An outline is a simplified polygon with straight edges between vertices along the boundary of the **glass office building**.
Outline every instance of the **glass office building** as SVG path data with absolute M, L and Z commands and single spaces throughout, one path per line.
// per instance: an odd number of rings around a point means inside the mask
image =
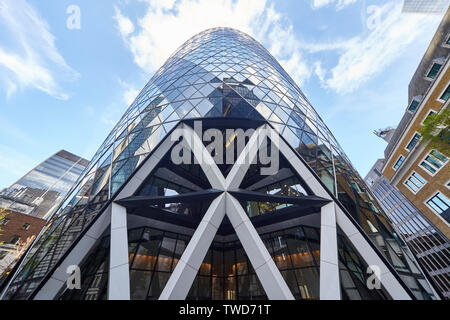
M 402 7 L 402 12 L 407 13 L 420 13 L 437 14 L 444 13 L 448 8 L 450 4 L 450 0 L 404 0 L 403 9 Z
M 153 76 L 103 143 L 82 176 L 48 224 L 46 228 L 2 290 L 2 299 L 299 299 L 435 299 L 439 298 L 395 232 L 381 209 L 327 127 L 297 85 L 269 52 L 251 37 L 234 29 L 216 28 L 200 33 L 183 44 Z M 66 287 L 67 268 L 74 265 L 81 266 L 81 290 Z
M 4 189 L 0 193 L 0 211 L 7 210 L 29 215 L 40 218 L 46 219 L 59 204 L 67 194 L 75 182 L 89 163 L 88 161 L 64 150 L 61 150 L 44 161 L 34 168 L 15 183 L 9 187 Z
M 450 299 L 450 242 L 447 237 L 438 230 L 398 189 L 392 186 L 387 178 L 382 175 L 381 170 L 384 164 L 384 159 L 379 159 L 366 176 L 365 181 L 394 226 L 414 253 L 421 265 L 429 274 L 433 278 L 438 289 L 446 299 Z

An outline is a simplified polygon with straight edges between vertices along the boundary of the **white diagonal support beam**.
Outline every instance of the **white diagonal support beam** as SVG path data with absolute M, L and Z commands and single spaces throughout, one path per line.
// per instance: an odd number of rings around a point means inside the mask
M 256 159 L 258 151 L 260 148 L 265 136 L 265 131 L 267 128 L 267 124 L 256 129 L 250 138 L 248 142 L 237 159 L 226 178 L 226 185 L 228 190 L 238 189 L 248 170 L 250 166 Z
M 239 202 L 227 192 L 227 190 L 238 189 L 250 165 L 253 161 L 266 135 L 265 129 L 266 125 L 262 126 L 255 131 L 228 175 L 227 179 L 223 176 L 213 159 L 194 130 L 185 124 L 181 128 L 183 137 L 191 150 L 195 150 L 194 155 L 201 166 L 213 188 L 225 191 L 222 195 L 214 200 L 198 227 L 178 263 L 163 291 L 159 299 L 163 300 L 174 299 L 185 299 L 191 287 L 206 254 L 225 215 L 228 216 L 259 279 L 264 288 L 269 299 L 295 299 L 254 227 Z
M 130 300 L 129 261 L 127 227 L 127 215 L 126 208 L 112 202 L 111 214 L 110 237 L 109 282 L 108 280 L 108 300 Z
M 380 282 L 389 294 L 394 300 L 410 300 L 412 299 L 408 293 L 393 274 L 369 243 L 365 239 L 359 231 L 341 209 L 337 205 L 336 210 L 336 214 L 337 224 L 348 238 L 349 240 L 364 260 L 369 266 L 375 266 L 379 268 L 380 272 Z
M 225 193 L 223 193 L 213 201 L 204 216 L 174 270 L 158 300 L 184 300 L 188 293 L 211 244 L 224 217 L 225 213 Z
M 84 258 L 101 237 L 106 228 L 110 223 L 111 216 L 110 215 L 111 206 L 108 206 L 105 210 L 104 214 L 99 217 L 78 243 L 68 254 L 57 269 L 53 272 L 51 276 L 37 293 L 33 300 L 51 300 L 59 297 L 57 295 L 64 286 L 67 286 L 67 280 L 70 275 L 66 272 L 70 266 L 80 266 Z
M 237 199 L 230 194 L 226 193 L 226 201 L 227 215 L 258 277 L 267 295 L 270 300 L 294 300 L 294 297 L 281 274 L 279 270 L 246 213 Z
M 341 295 L 339 273 L 338 251 L 337 242 L 337 233 L 336 222 L 335 203 L 331 202 L 321 208 L 320 248 L 320 300 L 341 300 Z
M 363 236 L 358 229 L 342 210 L 339 206 L 335 204 L 335 212 L 336 226 L 339 226 L 343 232 L 348 238 L 357 251 L 368 265 L 373 265 L 379 267 L 381 271 L 381 283 L 394 300 L 411 300 L 411 297 L 398 280 L 391 272 L 384 262 L 379 256 L 380 253 L 376 252 Z M 330 195 L 309 170 L 304 163 L 300 160 L 298 156 L 287 144 L 282 138 L 276 143 L 279 150 L 285 157 L 296 171 L 304 180 L 313 193 L 327 199 L 333 199 Z M 321 278 L 322 276 L 322 270 L 325 274 L 327 271 L 321 269 Z M 321 299 L 322 297 L 322 290 L 321 291 Z M 322 281 L 321 288 L 322 289 Z

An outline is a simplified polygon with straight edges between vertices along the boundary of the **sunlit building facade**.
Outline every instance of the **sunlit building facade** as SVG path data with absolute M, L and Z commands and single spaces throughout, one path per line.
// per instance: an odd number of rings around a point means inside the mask
M 433 279 L 438 289 L 446 299 L 450 299 L 450 267 L 449 263 L 450 241 L 424 214 L 409 201 L 407 197 L 391 184 L 387 178 L 382 175 L 381 171 L 384 165 L 384 159 L 379 159 L 371 169 L 365 179 L 368 186 L 375 196 L 378 202 L 390 219 L 394 227 L 410 248 L 416 257 L 422 267 Z
M 268 51 L 248 35 L 229 28 L 215 28 L 200 33 L 183 44 L 153 76 L 100 147 L 86 170 L 47 225 L 45 230 L 2 290 L 2 299 L 161 299 L 224 300 L 253 299 L 435 299 L 439 297 L 397 235 L 381 209 L 327 127 L 296 84 Z M 81 268 L 81 289 L 67 288 L 67 268 L 75 265 Z M 381 275 L 372 283 L 374 270 Z
M 386 207 L 386 212 L 419 260 L 435 281 L 439 290 L 446 298 L 450 298 L 450 253 L 449 249 L 450 229 L 450 152 L 445 142 L 449 135 L 448 128 L 441 126 L 431 130 L 433 135 L 440 138 L 441 143 L 437 144 L 429 139 L 423 129 L 431 122 L 442 117 L 444 124 L 449 113 L 450 81 L 450 8 L 444 16 L 414 73 L 408 86 L 408 99 L 404 114 L 395 129 L 376 131 L 388 143 L 384 152 L 384 159 L 377 161 L 371 173 L 374 183 L 372 187 L 381 205 Z M 400 200 L 403 196 L 407 201 Z

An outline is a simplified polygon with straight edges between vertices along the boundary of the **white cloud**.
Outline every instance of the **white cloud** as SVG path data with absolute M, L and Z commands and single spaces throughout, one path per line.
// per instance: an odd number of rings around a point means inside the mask
M 322 67 L 322 63 L 319 61 L 318 61 L 314 63 L 315 69 L 314 71 L 315 73 L 319 79 L 321 83 L 323 83 L 326 75 L 326 70 Z
M 206 29 L 219 26 L 236 28 L 255 37 L 265 45 L 295 79 L 300 84 L 309 77 L 311 73 L 301 54 L 299 42 L 293 34 L 292 27 L 288 21 L 264 0 L 190 0 L 166 1 L 144 0 L 147 5 L 146 12 L 134 23 L 117 8 L 115 18 L 120 34 L 123 40 L 132 53 L 135 63 L 147 73 L 152 73 L 181 45 L 187 40 L 196 34 Z
M 440 17 L 423 15 L 406 15 L 401 13 L 402 3 L 389 2 L 382 6 L 378 7 L 381 18 L 368 35 L 359 36 L 349 40 L 341 48 L 343 51 L 336 66 L 331 71 L 331 77 L 325 80 L 323 84 L 339 93 L 348 93 L 353 91 L 369 80 L 379 74 L 387 67 L 400 57 L 403 52 L 416 40 L 424 35 L 433 33 L 436 27 L 436 23 Z
M 118 29 L 120 34 L 122 37 L 126 37 L 130 34 L 134 32 L 134 25 L 130 19 L 123 15 L 117 7 L 114 7 L 116 14 L 114 17 L 115 21 L 116 19 Z
M 194 35 L 206 29 L 219 26 L 226 26 L 238 29 L 254 37 L 266 47 L 300 86 L 315 73 L 323 86 L 342 94 L 352 92 L 380 73 L 402 55 L 408 46 L 424 34 L 433 32 L 439 17 L 401 14 L 401 2 L 392 1 L 377 7 L 380 19 L 373 29 L 351 38 L 334 40 L 326 43 L 315 42 L 305 43 L 295 35 L 293 25 L 266 0 L 174 0 L 168 1 L 143 0 L 147 6 L 141 17 L 133 21 L 117 7 L 115 18 L 120 35 L 132 54 L 136 64 L 148 74 L 152 73 L 185 41 Z M 338 58 L 337 63 L 330 70 L 326 70 L 321 62 L 312 62 L 318 60 L 314 53 L 331 50 Z M 357 0 L 314 0 L 315 8 L 332 4 L 339 10 Z
M 336 9 L 339 10 L 340 10 L 349 5 L 358 1 L 359 0 L 311 0 L 311 7 L 314 9 L 318 9 L 324 7 L 326 7 L 332 4 L 336 3 Z
M 334 51 L 340 53 L 344 52 L 354 45 L 356 39 L 354 38 L 352 39 L 342 39 L 336 40 L 332 42 L 304 42 L 301 43 L 301 48 L 309 53 L 313 53 L 312 54 L 323 51 Z
M 55 46 L 54 37 L 49 30 L 48 23 L 24 0 L 18 0 L 12 1 L 0 0 L 0 36 L 2 40 L 0 47 L 0 78 L 6 87 L 6 93 L 9 98 L 16 90 L 31 87 L 42 91 L 59 99 L 67 99 L 68 95 L 60 88 L 58 81 L 76 80 L 80 75 L 68 65 Z

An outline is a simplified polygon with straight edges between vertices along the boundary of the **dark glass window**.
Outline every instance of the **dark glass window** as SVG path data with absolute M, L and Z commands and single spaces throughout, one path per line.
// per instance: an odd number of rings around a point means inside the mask
M 430 153 L 424 160 L 421 164 L 421 166 L 427 170 L 427 171 L 433 175 L 441 168 L 444 166 L 448 159 L 448 158 L 437 151 L 433 149 Z
M 447 101 L 450 96 L 450 85 L 449 85 L 444 92 L 440 98 L 442 100 Z
M 199 270 L 196 278 L 188 294 L 187 299 L 219 299 L 223 300 L 254 299 L 267 299 L 265 292 L 239 240 L 224 243 L 218 242 L 213 242 Z M 146 227 L 129 231 L 130 275 L 131 298 L 136 300 L 147 299 L 158 299 L 174 268 L 175 263 L 181 256 L 190 238 L 179 234 L 169 233 Z M 296 299 L 319 299 L 319 287 L 320 235 L 318 229 L 299 226 L 298 227 L 262 235 L 263 241 Z M 144 260 L 155 261 L 145 263 Z M 141 235 L 140 240 L 135 237 Z M 148 242 L 155 241 L 154 245 Z M 140 249 L 146 247 L 145 251 Z M 150 254 L 153 258 L 149 259 Z
M 7 256 L 8 255 L 8 251 L 0 251 L 0 260 L 1 260 Z
M 10 244 L 16 244 L 20 241 L 21 237 L 16 235 L 12 237 L 8 242 Z
M 410 142 L 407 146 L 408 151 L 409 150 L 412 150 L 415 146 L 421 137 L 421 135 L 417 133 L 416 133 Z
M 404 156 L 400 156 L 398 160 L 397 161 L 394 166 L 394 170 L 397 170 L 402 164 L 405 159 L 405 157 Z
M 428 78 L 435 79 L 439 71 L 442 66 L 441 64 L 435 63 L 434 63 L 431 68 L 427 75 Z
M 414 99 L 414 101 L 413 99 L 409 107 L 408 108 L 409 111 L 414 112 L 417 108 L 419 104 L 419 101 Z

